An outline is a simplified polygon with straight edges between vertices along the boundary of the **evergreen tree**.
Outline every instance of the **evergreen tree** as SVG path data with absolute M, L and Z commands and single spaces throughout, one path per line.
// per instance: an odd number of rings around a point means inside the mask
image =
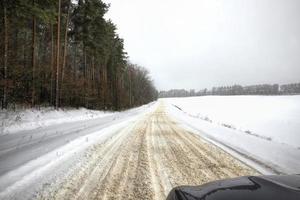
M 152 101 L 157 97 L 156 91 L 145 70 L 128 63 L 123 40 L 116 32 L 116 26 L 110 21 L 103 18 L 109 7 L 100 0 L 80 0 L 76 2 L 68 0 L 3 0 L 0 5 L 2 24 L 0 28 L 1 39 L 0 44 L 0 52 L 1 76 L 0 85 L 2 108 L 18 104 L 35 106 L 39 105 L 68 106 L 84 106 L 89 108 L 108 109 L 120 109 L 135 106 Z

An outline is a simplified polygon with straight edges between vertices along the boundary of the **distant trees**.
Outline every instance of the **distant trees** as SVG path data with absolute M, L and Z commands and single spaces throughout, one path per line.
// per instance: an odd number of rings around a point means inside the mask
M 281 85 L 280 88 L 280 93 L 283 94 L 300 94 L 300 83 L 292 83 L 294 84 L 289 84 Z
M 180 97 L 195 96 L 216 95 L 285 95 L 300 94 L 300 83 L 296 83 L 292 84 L 288 84 L 279 86 L 278 84 L 264 84 L 258 85 L 244 86 L 236 85 L 230 86 L 214 87 L 210 90 L 204 89 L 197 92 L 193 90 L 188 91 L 183 89 L 179 90 L 160 91 L 159 93 L 159 97 Z
M 189 92 L 187 90 L 181 89 L 171 89 L 173 90 L 165 91 L 160 91 L 159 93 L 159 97 L 163 98 L 166 97 L 186 97 L 190 96 Z
M 222 87 L 214 87 L 212 90 L 211 94 L 214 95 L 277 95 L 279 92 L 279 88 L 278 84 L 271 85 L 269 84 L 261 84 L 263 85 L 259 85 L 243 86 L 237 85 Z
M 69 106 L 103 109 L 120 109 L 140 105 L 151 101 L 157 98 L 157 93 L 147 71 L 142 68 L 128 62 L 124 48 L 123 40 L 117 35 L 115 25 L 110 21 L 104 19 L 104 14 L 108 11 L 108 6 L 100 0 L 80 0 L 76 1 L 66 0 L 2 0 L 0 4 L 0 16 L 1 20 L 0 33 L 0 71 L 0 97 L 2 109 L 15 104 L 29 105 L 34 106 L 38 105 Z
M 148 102 L 148 98 L 152 100 L 157 99 L 158 95 L 157 91 L 153 85 L 152 81 L 149 76 L 149 72 L 146 69 L 134 64 L 129 63 L 126 67 L 125 69 L 126 73 L 123 73 L 123 77 L 120 81 L 122 82 L 122 87 L 125 88 L 125 91 L 130 91 L 126 94 L 123 94 L 122 99 L 126 99 L 127 107 L 131 107 L 133 105 L 140 105 L 144 104 Z

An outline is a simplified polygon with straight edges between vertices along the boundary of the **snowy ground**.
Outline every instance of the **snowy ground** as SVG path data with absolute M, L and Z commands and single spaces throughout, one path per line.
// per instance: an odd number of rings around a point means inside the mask
M 31 130 L 51 125 L 66 123 L 70 122 L 81 121 L 99 118 L 108 116 L 114 114 L 111 112 L 106 112 L 93 110 L 89 110 L 84 108 L 76 109 L 64 109 L 56 110 L 52 108 L 42 108 L 40 109 L 28 109 L 13 111 L 0 110 L 0 135 L 5 134 L 15 133 L 24 130 Z
M 168 110 L 171 115 L 194 130 L 198 130 L 201 134 L 229 151 L 239 157 L 264 173 L 300 173 L 300 119 L 300 96 L 207 96 L 203 97 L 175 98 L 167 98 L 162 100 L 168 105 Z
M 103 191 L 107 196 L 120 196 L 133 195 L 134 199 L 162 199 L 173 186 L 185 184 L 200 184 L 221 178 L 258 174 L 254 169 L 264 174 L 295 173 L 300 173 L 300 165 L 299 116 L 300 96 L 253 96 L 211 97 L 180 98 L 161 99 L 158 103 L 153 103 L 123 112 L 107 113 L 82 109 L 63 111 L 44 110 L 22 111 L 15 113 L 8 113 L 2 112 L 0 116 L 2 124 L 0 138 L 0 199 L 62 199 L 70 197 L 69 199 L 89 199 L 95 194 L 95 199 L 101 199 Z M 224 149 L 228 154 L 219 149 Z

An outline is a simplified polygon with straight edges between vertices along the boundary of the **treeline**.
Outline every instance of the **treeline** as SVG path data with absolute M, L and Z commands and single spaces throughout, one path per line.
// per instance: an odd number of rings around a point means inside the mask
M 159 96 L 160 98 L 173 97 L 186 97 L 193 96 L 197 96 L 199 95 L 195 94 L 194 90 L 186 91 L 188 90 L 182 89 L 170 89 L 172 90 L 165 91 L 161 91 L 159 92 Z
M 68 0 L 1 0 L 0 53 L 0 64 L 1 68 L 0 79 L 1 104 L 3 109 L 18 104 L 35 106 L 39 105 L 52 105 L 56 107 L 65 106 L 84 107 L 96 109 L 112 109 L 117 110 L 147 103 L 157 98 L 157 92 L 152 83 L 147 71 L 143 68 L 129 63 L 124 49 L 123 41 L 116 32 L 116 26 L 110 21 L 103 18 L 108 9 L 108 5 L 99 0 L 80 0 L 76 1 Z
M 247 86 L 235 85 L 231 86 L 213 87 L 211 90 L 205 89 L 195 92 L 195 90 L 191 90 L 189 91 L 182 89 L 175 89 L 167 91 L 161 91 L 159 92 L 159 96 L 160 98 L 169 97 L 183 97 L 194 96 L 217 95 L 291 95 L 300 94 L 300 83 L 296 83 L 292 84 L 287 84 L 283 85 L 273 84 L 269 84 L 253 85 Z

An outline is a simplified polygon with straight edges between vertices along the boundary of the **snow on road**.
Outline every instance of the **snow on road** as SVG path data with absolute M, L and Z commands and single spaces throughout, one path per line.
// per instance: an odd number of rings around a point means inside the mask
M 173 116 L 194 131 L 198 131 L 200 135 L 209 139 L 233 154 L 259 170 L 263 173 L 282 173 L 286 174 L 293 173 L 300 173 L 300 112 L 300 95 L 295 96 L 212 96 L 179 98 L 167 98 L 162 100 L 167 104 L 169 114 Z
M 128 126 L 108 140 L 96 144 L 88 150 L 85 156 L 85 160 L 78 165 L 73 171 L 52 185 L 45 186 L 38 195 L 38 199 L 150 199 L 165 199 L 169 191 L 174 187 L 180 185 L 196 185 L 219 179 L 239 176 L 244 175 L 254 175 L 258 173 L 219 148 L 207 142 L 200 137 L 179 127 L 177 123 L 170 118 L 165 112 L 164 106 L 160 104 L 157 110 L 141 118 Z
M 52 125 L 40 127 L 39 129 L 19 131 L 14 134 L 2 134 L 0 137 L 0 199 L 31 199 L 36 192 L 46 185 L 51 183 L 70 171 L 76 163 L 80 163 L 86 149 L 95 143 L 106 140 L 134 121 L 155 108 L 156 104 L 150 104 L 123 112 L 117 112 L 111 115 L 104 117 L 87 120 L 78 121 L 66 123 L 56 123 Z
M 28 128 L 24 130 L 3 132 L 0 136 L 0 199 L 150 199 L 164 199 L 172 187 L 185 184 L 196 185 L 218 179 L 246 175 L 256 175 L 260 172 L 265 174 L 280 173 L 299 173 L 300 159 L 299 138 L 297 132 L 288 132 L 297 127 L 299 114 L 298 105 L 299 96 L 291 97 L 234 97 L 230 97 L 208 97 L 162 99 L 157 102 L 127 111 L 105 114 L 100 112 L 98 117 L 84 117 L 80 120 L 73 121 L 64 117 L 63 123 L 55 122 L 32 129 Z M 286 130 L 284 134 L 270 126 L 277 123 L 281 123 L 281 130 Z M 288 138 L 282 139 L 286 136 L 294 138 L 293 142 Z M 268 109 L 264 109 L 264 105 L 268 105 Z M 9 123 L 12 127 L 16 127 L 13 123 Z M 22 122 L 16 125 L 22 127 Z M 280 116 L 273 116 L 280 112 Z M 291 128 L 284 125 L 291 124 Z M 48 121 L 46 116 L 43 121 Z M 264 125 L 264 129 L 258 129 Z M 272 131 L 277 132 L 272 135 Z

